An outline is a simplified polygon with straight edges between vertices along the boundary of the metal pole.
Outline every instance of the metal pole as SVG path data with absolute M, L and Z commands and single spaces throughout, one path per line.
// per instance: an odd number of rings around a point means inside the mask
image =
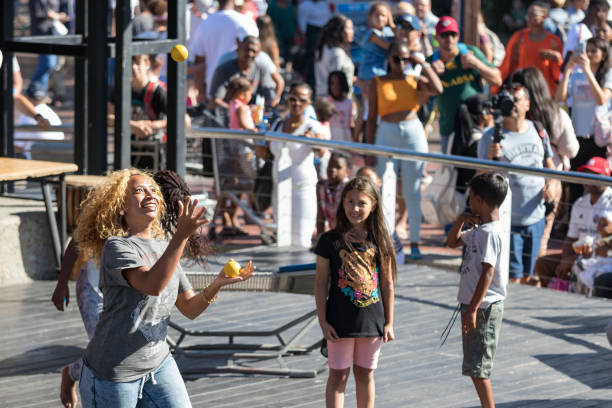
M 115 12 L 116 14 L 116 31 L 115 74 L 114 107 L 115 114 L 114 155 L 114 169 L 122 169 L 130 167 L 131 162 L 130 158 L 131 154 L 131 135 L 129 122 L 131 118 L 131 66 L 132 26 L 130 5 L 130 1 L 118 2 Z
M 186 109 L 186 61 L 178 63 L 171 58 L 167 58 L 168 64 L 168 85 L 167 140 L 167 168 L 176 171 L 181 177 L 185 175 L 186 145 L 184 120 Z M 168 3 L 168 33 L 169 39 L 177 39 L 181 44 L 185 44 L 186 37 L 185 22 L 185 0 L 175 0 Z
M 87 39 L 88 71 L 88 91 L 87 100 L 89 112 L 88 119 L 88 156 L 89 172 L 93 174 L 104 174 L 108 168 L 107 157 L 107 108 L 106 104 L 107 98 L 107 83 L 108 79 L 107 70 L 108 55 L 107 42 L 107 28 L 106 17 L 108 13 L 108 0 L 88 0 L 88 35 Z
M 13 77 L 12 62 L 13 52 L 4 50 L 3 62 L 0 68 L 0 84 L 2 93 L 0 100 L 0 156 L 5 156 L 12 157 L 14 154 L 13 145 L 14 137 L 13 122 L 14 118 L 13 111 Z M 2 12 L 0 32 L 0 43 L 12 40 L 14 27 L 13 21 L 14 13 L 14 1 L 2 1 Z
M 88 156 L 88 107 L 87 103 L 88 97 L 88 64 L 86 58 L 75 58 L 75 88 L 74 92 L 75 104 L 74 132 L 73 136 L 74 148 L 74 160 L 79 168 L 79 173 L 87 175 L 89 171 Z M 75 32 L 86 38 L 88 34 L 87 1 L 77 1 L 75 4 Z

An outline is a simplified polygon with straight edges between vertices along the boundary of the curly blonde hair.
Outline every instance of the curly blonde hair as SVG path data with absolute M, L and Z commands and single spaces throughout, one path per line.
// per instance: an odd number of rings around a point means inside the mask
M 77 226 L 74 235 L 79 247 L 80 257 L 92 259 L 99 263 L 103 247 L 107 239 L 112 236 L 128 236 L 128 231 L 123 214 L 127 188 L 129 180 L 132 176 L 145 176 L 156 189 L 160 202 L 160 209 L 157 218 L 152 225 L 154 238 L 165 239 L 165 233 L 161 225 L 161 221 L 166 209 L 165 202 L 158 186 L 151 175 L 138 169 L 125 169 L 115 171 L 108 175 L 108 180 L 91 191 L 81 205 L 81 212 L 77 221 Z

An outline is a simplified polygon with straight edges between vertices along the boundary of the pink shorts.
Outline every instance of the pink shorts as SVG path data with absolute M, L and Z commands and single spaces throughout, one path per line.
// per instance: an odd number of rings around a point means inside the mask
M 369 337 L 365 338 L 341 338 L 335 342 L 327 341 L 328 355 L 328 362 L 329 368 L 333 369 L 342 370 L 350 367 L 354 364 L 367 369 L 376 369 L 380 352 L 381 341 L 381 337 Z

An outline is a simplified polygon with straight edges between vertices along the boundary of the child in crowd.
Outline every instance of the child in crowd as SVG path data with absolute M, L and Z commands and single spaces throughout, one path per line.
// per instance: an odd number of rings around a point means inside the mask
M 346 142 L 358 141 L 358 137 L 354 137 L 356 106 L 352 98 L 349 97 L 349 85 L 345 74 L 341 71 L 334 71 L 330 73 L 328 80 L 329 95 L 328 98 L 335 107 L 335 113 L 330 120 L 331 132 L 331 139 L 337 141 L 348 141 Z
M 574 265 L 572 270 L 577 276 L 580 285 L 586 286 L 592 295 L 609 298 L 612 298 L 612 211 L 605 211 L 598 220 L 596 229 L 598 236 L 593 238 L 594 245 L 583 243 L 586 239 L 576 241 L 573 245 L 575 251 L 581 253 L 582 257 L 578 259 Z M 576 245 L 582 242 L 582 246 Z
M 252 87 L 251 83 L 247 78 L 240 76 L 236 76 L 230 80 L 227 89 L 229 104 L 229 125 L 230 129 L 238 129 L 256 131 L 256 129 L 249 104 L 252 97 Z
M 320 235 L 329 229 L 334 228 L 336 219 L 336 215 L 342 192 L 349 179 L 349 175 L 352 164 L 351 156 L 345 152 L 339 151 L 335 151 L 331 156 L 327 168 L 327 179 L 319 181 L 317 185 L 317 235 Z
M 473 214 L 463 214 L 459 216 L 448 234 L 446 245 L 452 248 L 466 246 L 460 272 L 458 299 L 461 305 L 461 315 L 464 357 L 462 371 L 464 375 L 471 377 L 483 407 L 494 407 L 494 400 L 490 380 L 490 376 L 502 321 L 503 309 L 503 301 L 506 296 L 508 279 L 508 253 L 507 240 L 503 239 L 504 231 L 499 215 L 499 208 L 507 195 L 508 187 L 506 179 L 498 173 L 486 173 L 475 176 L 470 183 L 470 204 Z M 470 229 L 462 232 L 464 225 Z
M 326 140 L 331 140 L 330 119 L 335 115 L 336 110 L 333 104 L 324 97 L 316 97 L 313 106 L 316 116 L 317 121 L 320 123 L 321 139 Z M 327 169 L 331 154 L 330 150 L 323 148 L 318 148 L 315 152 L 315 167 L 316 167 L 319 180 L 325 180 L 327 177 Z
M 229 80 L 227 87 L 227 92 L 229 103 L 229 128 L 257 132 L 254 122 L 251 108 L 248 104 L 252 96 L 252 84 L 247 78 L 240 76 L 236 76 Z M 252 139 L 246 139 L 246 142 L 235 141 L 230 150 L 231 162 L 238 167 L 232 172 L 234 177 L 237 175 L 249 180 L 255 180 L 256 174 L 256 157 L 252 145 Z M 228 199 L 222 205 L 221 213 L 223 218 L 224 228 L 221 235 L 240 235 L 244 233 L 240 228 L 237 216 L 237 206 Z M 252 195 L 248 193 L 248 199 L 252 204 L 253 200 Z
M 374 168 L 366 166 L 359 169 L 356 174 L 357 177 L 366 177 L 370 179 L 377 187 L 381 192 L 382 185 L 382 181 L 378 175 Z M 393 241 L 396 259 L 396 263 L 399 265 L 403 265 L 405 262 L 405 253 L 403 249 L 403 245 L 399 236 L 395 230 L 391 237 Z
M 335 228 L 321 235 L 315 251 L 316 259 L 315 297 L 318 319 L 326 342 L 329 370 L 329 375 L 326 388 L 326 407 L 344 407 L 344 392 L 352 365 L 357 389 L 357 407 L 373 407 L 375 398 L 374 371 L 377 366 L 381 343 L 394 340 L 393 320 L 394 316 L 394 280 L 396 276 L 396 266 L 393 246 L 384 220 L 380 196 L 376 187 L 367 177 L 357 177 L 349 182 L 341 193 L 341 205 L 338 209 Z
M 359 86 L 364 94 L 364 100 L 367 100 L 374 78 L 383 75 L 387 74 L 386 63 L 387 50 L 394 38 L 394 25 L 391 11 L 386 2 L 373 2 L 370 7 L 367 18 L 369 29 L 363 37 L 362 47 L 363 53 L 363 57 L 362 61 L 359 65 L 358 72 Z

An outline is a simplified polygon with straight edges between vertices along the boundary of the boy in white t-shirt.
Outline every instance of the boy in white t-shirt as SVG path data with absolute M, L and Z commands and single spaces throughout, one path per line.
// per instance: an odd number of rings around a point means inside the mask
M 459 216 L 448 234 L 446 245 L 455 248 L 465 245 L 464 255 L 460 271 L 461 275 L 458 296 L 461 308 L 463 351 L 464 355 L 462 369 L 462 374 L 471 377 L 483 407 L 494 407 L 494 402 L 491 384 L 489 379 L 500 331 L 503 312 L 503 301 L 506 297 L 509 272 L 506 261 L 509 250 L 507 240 L 503 237 L 504 229 L 499 216 L 499 208 L 503 202 L 508 191 L 508 183 L 500 173 L 485 173 L 474 177 L 471 181 L 469 199 L 473 214 L 463 214 Z M 462 232 L 464 225 L 472 229 Z

